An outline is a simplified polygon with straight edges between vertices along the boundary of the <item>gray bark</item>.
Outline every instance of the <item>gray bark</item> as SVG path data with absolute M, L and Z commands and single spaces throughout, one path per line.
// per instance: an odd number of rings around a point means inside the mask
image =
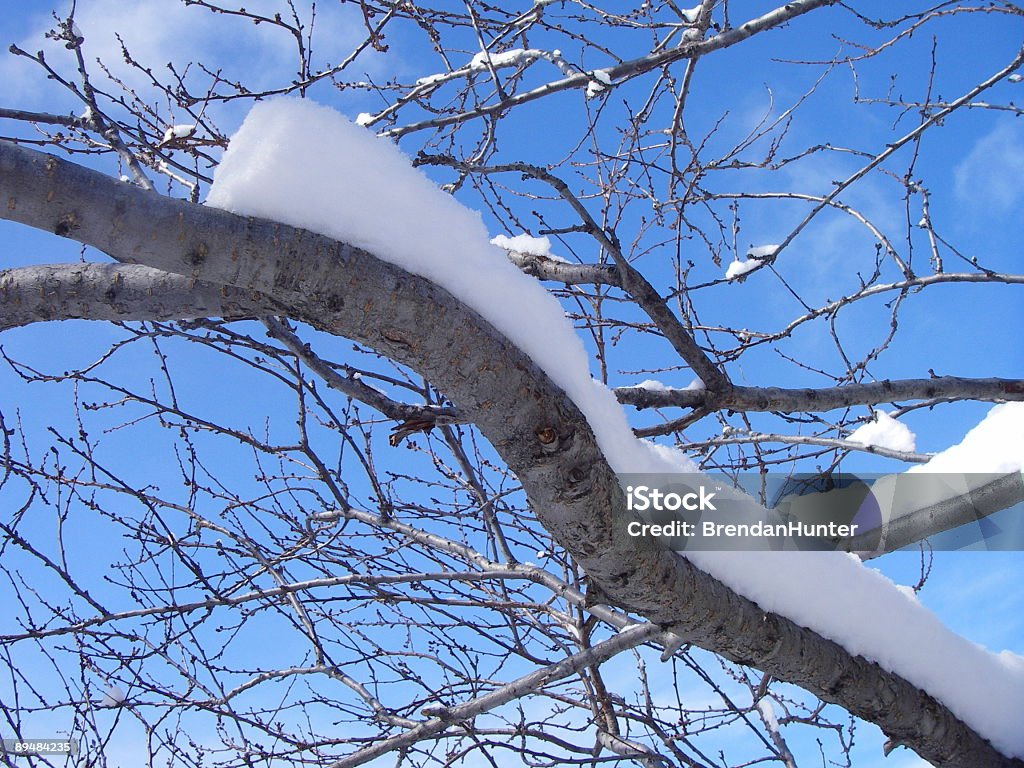
M 474 421 L 520 479 L 539 520 L 614 602 L 684 637 L 687 641 L 796 684 L 880 726 L 887 735 L 939 766 L 1024 768 L 1024 762 L 1005 757 L 937 701 L 903 679 L 780 616 L 769 614 L 673 552 L 625 550 L 612 534 L 612 509 L 623 502 L 618 484 L 581 412 L 528 357 L 443 289 L 346 244 L 271 221 L 247 218 L 158 196 L 39 152 L 0 143 L 0 188 L 4 217 L 91 245 L 126 263 L 138 263 L 205 282 L 229 285 L 271 296 L 291 315 L 327 331 L 356 339 L 420 371 L 446 392 L 466 416 Z
M 188 320 L 210 317 L 241 319 L 283 311 L 274 301 L 256 292 L 223 285 L 207 283 L 141 265 L 76 263 L 32 266 L 0 271 L 0 330 L 42 321 L 76 319 L 117 321 L 132 320 Z
M 564 283 L 570 285 L 586 284 L 605 285 L 620 287 L 622 282 L 617 267 L 612 264 L 605 265 L 597 264 L 576 264 L 555 260 L 544 256 L 516 251 L 508 251 L 508 258 L 526 273 L 539 279 Z
M 1024 401 L 1024 380 L 992 378 L 977 379 L 949 376 L 924 379 L 886 380 L 877 382 L 852 384 L 820 389 L 734 386 L 727 391 L 669 389 L 655 390 L 637 387 L 622 387 L 615 390 L 619 402 L 639 408 L 664 407 L 704 407 L 711 410 L 732 409 L 739 411 L 818 412 L 858 405 L 870 405 L 908 400 L 963 399 L 998 401 Z

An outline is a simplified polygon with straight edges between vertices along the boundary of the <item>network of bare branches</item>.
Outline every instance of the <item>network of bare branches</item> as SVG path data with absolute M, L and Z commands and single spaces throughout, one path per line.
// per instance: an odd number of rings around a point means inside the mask
M 848 705 L 720 647 L 706 648 L 608 597 L 529 502 L 516 472 L 475 425 L 474 411 L 426 371 L 284 297 L 102 252 L 48 235 L 53 254 L 10 253 L 0 279 L 3 379 L 0 567 L 3 730 L 19 737 L 61 732 L 81 739 L 81 765 L 269 766 L 300 765 L 618 765 L 648 766 L 849 765 L 859 723 Z M 1009 2 L 870 3 L 799 0 L 785 4 L 708 0 L 686 9 L 669 0 L 594 5 L 583 0 L 506 3 L 391 0 L 348 2 L 144 2 L 141 21 L 110 0 L 81 0 L 56 6 L 42 36 L 10 45 L 10 68 L 24 82 L 0 103 L 0 139 L 97 169 L 155 197 L 201 202 L 231 133 L 253 102 L 273 97 L 311 98 L 336 105 L 400 146 L 428 174 L 504 234 L 549 238 L 551 251 L 509 248 L 509 258 L 557 295 L 640 435 L 677 444 L 714 472 L 839 472 L 855 453 L 922 463 L 929 455 L 846 441 L 883 403 L 892 415 L 939 419 L 961 403 L 1024 400 L 1012 362 L 973 359 L 970 339 L 953 339 L 920 371 L 901 363 L 923 341 L 914 328 L 954 299 L 984 308 L 986 291 L 1020 290 L 1015 255 L 982 252 L 958 240 L 944 154 L 1022 110 L 1012 100 L 1024 49 L 965 56 L 966 43 L 1021 24 L 1024 10 Z M 893 737 L 942 765 L 993 765 L 991 754 Z M 178 39 L 170 61 L 120 25 L 165 24 Z M 443 328 L 418 329 L 425 348 L 446 343 Z M 76 238 L 77 222 L 38 227 Z M 26 207 L 4 188 L 10 219 Z M 635 386 L 649 376 L 675 386 Z

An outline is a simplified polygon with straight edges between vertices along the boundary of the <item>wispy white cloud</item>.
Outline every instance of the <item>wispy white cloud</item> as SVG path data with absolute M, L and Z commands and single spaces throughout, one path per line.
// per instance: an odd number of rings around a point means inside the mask
M 966 157 L 954 167 L 954 191 L 957 199 L 973 212 L 984 211 L 988 214 L 1007 214 L 1016 208 L 1022 201 L 1024 194 L 1020 181 L 1024 174 L 1024 126 L 1016 121 L 1002 121 L 989 133 L 978 140 Z
M 180 74 L 191 61 L 190 77 L 195 78 L 194 88 L 199 91 L 210 80 L 194 66 L 201 61 L 216 70 L 223 69 L 223 78 L 241 80 L 251 89 L 282 85 L 295 77 L 297 54 L 294 39 L 287 31 L 268 23 L 256 24 L 240 18 L 214 14 L 199 6 L 187 6 L 176 0 L 78 0 L 75 21 L 83 36 L 87 65 L 102 79 L 97 59 L 128 86 L 145 91 L 149 76 L 124 62 L 121 42 L 141 65 L 151 68 L 157 79 L 168 80 L 168 63 L 173 61 Z M 6 55 L 0 58 L 0 97 L 6 105 L 32 109 L 55 105 L 53 87 L 42 87 L 47 80 L 41 68 L 22 58 Z M 29 52 L 44 51 L 48 62 L 63 76 L 76 80 L 74 60 L 61 41 L 45 39 L 46 31 L 55 27 L 57 22 L 46 13 L 26 15 L 18 45 Z M 316 36 L 330 45 L 321 45 L 323 53 L 351 50 L 359 38 L 359 27 L 348 23 L 343 11 L 333 7 L 317 9 Z M 275 0 L 250 0 L 244 6 L 253 13 L 286 14 L 288 6 Z M 295 3 L 305 24 L 309 22 L 309 3 Z

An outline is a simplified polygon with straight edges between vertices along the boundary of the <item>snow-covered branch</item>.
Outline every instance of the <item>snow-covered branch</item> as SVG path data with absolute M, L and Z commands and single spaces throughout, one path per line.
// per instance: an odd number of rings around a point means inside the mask
M 904 679 L 777 614 L 766 611 L 674 553 L 634 551 L 617 542 L 610 529 L 613 508 L 621 501 L 621 490 L 582 413 L 528 357 L 444 290 L 345 243 L 275 222 L 239 216 L 153 195 L 49 156 L 6 144 L 0 146 L 0 192 L 9 202 L 3 216 L 86 243 L 120 260 L 137 262 L 199 280 L 273 295 L 292 315 L 325 330 L 354 338 L 424 372 L 473 419 L 522 482 L 538 518 L 611 600 L 692 642 L 790 681 L 878 723 L 891 736 L 939 764 L 974 766 L 1017 766 L 1020 762 L 1003 756 L 939 702 Z

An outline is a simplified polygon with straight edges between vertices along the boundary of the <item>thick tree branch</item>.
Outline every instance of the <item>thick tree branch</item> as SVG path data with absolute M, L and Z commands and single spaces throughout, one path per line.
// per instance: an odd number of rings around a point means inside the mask
M 283 309 L 279 304 L 259 293 L 230 286 L 212 284 L 141 265 L 74 263 L 30 266 L 0 271 L 0 330 L 42 321 L 77 319 L 116 321 L 143 320 L 188 320 L 210 317 L 233 319 L 252 318 Z
M 0 194 L 4 217 L 91 245 L 119 259 L 270 295 L 289 308 L 289 313 L 328 331 L 353 338 L 419 370 L 439 385 L 478 426 L 522 483 L 539 520 L 612 600 L 695 644 L 794 683 L 865 718 L 936 765 L 1021 768 L 1023 762 L 1003 756 L 935 699 L 893 674 L 785 618 L 765 612 L 672 551 L 635 551 L 612 535 L 613 510 L 624 502 L 617 480 L 602 455 L 583 415 L 529 358 L 443 289 L 345 244 L 275 222 L 245 218 L 148 193 L 45 154 L 0 143 Z
M 977 379 L 949 376 L 922 379 L 887 380 L 863 384 L 850 384 L 822 389 L 806 388 L 795 389 L 736 386 L 724 393 L 696 390 L 672 389 L 658 390 L 639 387 L 622 387 L 614 389 L 619 402 L 639 408 L 702 407 L 712 410 L 794 412 L 820 412 L 857 405 L 870 405 L 902 401 L 940 399 L 949 400 L 1024 401 L 1024 380 L 992 378 Z

